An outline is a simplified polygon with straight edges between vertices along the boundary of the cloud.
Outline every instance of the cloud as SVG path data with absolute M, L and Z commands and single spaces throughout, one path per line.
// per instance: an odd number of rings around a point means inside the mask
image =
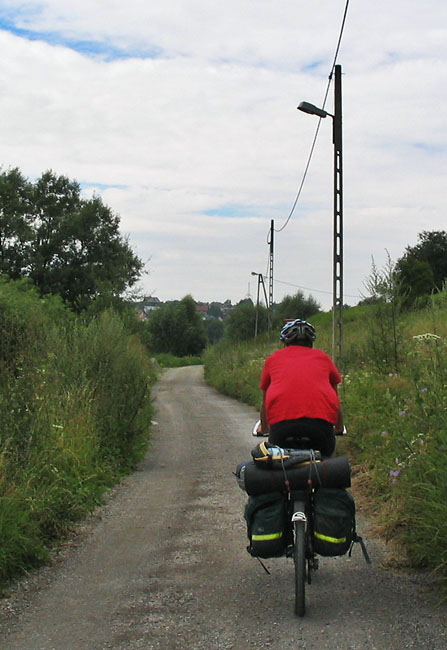
M 149 259 L 150 276 L 144 280 L 145 291 L 155 287 L 163 300 L 191 293 L 198 299 L 240 299 L 247 294 L 251 271 L 264 272 L 267 267 L 267 236 L 272 218 L 278 230 L 285 223 L 294 202 L 317 125 L 316 118 L 298 112 L 295 107 L 303 100 L 322 105 L 345 4 L 345 0 L 219 1 L 192 0 L 157 3 L 145 0 L 78 0 L 0 0 L 0 77 L 2 83 L 0 131 L 3 167 L 16 166 L 33 179 L 49 168 L 78 180 L 87 196 L 95 192 L 121 216 L 122 228 L 142 258 Z M 345 206 L 345 294 L 356 296 L 370 270 L 371 254 L 380 266 L 387 250 L 397 259 L 422 229 L 445 228 L 446 125 L 444 116 L 447 51 L 445 3 L 428 0 L 423 8 L 414 0 L 350 4 L 339 59 L 343 69 L 344 196 Z M 275 298 L 293 291 L 293 285 L 310 287 L 325 308 L 331 306 L 332 268 L 332 159 L 331 118 L 321 123 L 317 145 L 298 205 L 286 228 L 275 236 Z M 333 86 L 325 106 L 331 111 Z

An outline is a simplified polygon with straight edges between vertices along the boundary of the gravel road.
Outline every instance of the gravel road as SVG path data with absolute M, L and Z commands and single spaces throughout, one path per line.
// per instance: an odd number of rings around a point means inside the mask
M 437 607 L 434 591 L 426 587 L 425 579 L 415 574 L 398 575 L 380 568 L 383 550 L 380 542 L 364 535 L 374 564 L 369 568 L 357 546 L 351 560 L 345 557 L 320 560 L 320 568 L 307 592 L 307 613 L 304 619 L 294 617 L 293 563 L 283 558 L 266 561 L 272 575 L 267 575 L 255 559 L 248 556 L 242 512 L 247 497 L 240 491 L 232 474 L 238 462 L 248 457 L 253 441 L 250 431 L 257 413 L 251 408 L 220 395 L 205 385 L 201 366 L 165 371 L 154 390 L 156 412 L 152 443 L 145 462 L 117 488 L 106 506 L 90 519 L 55 558 L 53 564 L 21 581 L 8 598 L 0 601 L 0 649 L 5 650 L 178 650 L 207 650 L 312 649 L 373 650 L 410 648 L 437 650 L 447 649 L 446 607 Z M 359 520 L 360 534 L 366 525 Z

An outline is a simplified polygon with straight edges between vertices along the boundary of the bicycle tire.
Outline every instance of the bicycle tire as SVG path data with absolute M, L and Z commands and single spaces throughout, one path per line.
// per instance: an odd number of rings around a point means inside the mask
M 305 539 L 305 521 L 294 521 L 294 553 L 295 575 L 295 615 L 302 617 L 305 613 L 305 596 L 306 574 Z

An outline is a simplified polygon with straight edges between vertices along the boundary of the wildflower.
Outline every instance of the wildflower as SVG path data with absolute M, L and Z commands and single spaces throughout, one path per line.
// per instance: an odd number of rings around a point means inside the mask
M 441 337 L 432 333 L 427 332 L 427 333 L 422 334 L 411 337 L 415 340 L 419 341 L 434 340 L 439 340 L 442 338 Z
M 383 431 L 382 430 L 381 435 L 384 436 L 388 435 L 388 432 L 387 431 Z
M 400 412 L 399 410 L 399 415 L 402 416 L 406 415 L 406 411 L 405 410 L 401 410 Z
M 390 470 L 389 475 L 392 477 L 396 477 L 396 479 L 399 475 L 401 470 L 400 469 L 396 469 L 394 470 Z
M 425 393 L 428 392 L 428 388 L 425 387 L 421 389 L 420 390 L 421 393 Z

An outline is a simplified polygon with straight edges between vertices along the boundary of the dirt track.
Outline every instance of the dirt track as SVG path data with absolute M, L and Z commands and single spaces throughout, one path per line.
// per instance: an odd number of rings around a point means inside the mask
M 308 649 L 379 650 L 409 648 L 440 650 L 447 648 L 446 608 L 437 609 L 435 595 L 423 589 L 424 580 L 416 576 L 400 576 L 380 570 L 381 546 L 372 539 L 366 539 L 374 567 L 367 567 L 357 547 L 352 558 L 322 559 L 313 583 L 308 589 L 307 616 L 298 620 L 293 614 L 293 564 L 284 558 L 266 561 L 272 573 L 268 577 L 257 562 L 247 554 L 242 510 L 246 499 L 231 475 L 239 461 L 247 458 L 254 441 L 249 432 L 256 414 L 253 409 L 218 394 L 204 384 L 200 366 L 166 371 L 155 390 L 157 424 L 146 462 L 121 486 L 99 517 L 93 518 L 52 567 L 46 568 L 22 583 L 8 600 L 0 601 L 0 648 L 4 650 L 205 649 L 209 650 Z

